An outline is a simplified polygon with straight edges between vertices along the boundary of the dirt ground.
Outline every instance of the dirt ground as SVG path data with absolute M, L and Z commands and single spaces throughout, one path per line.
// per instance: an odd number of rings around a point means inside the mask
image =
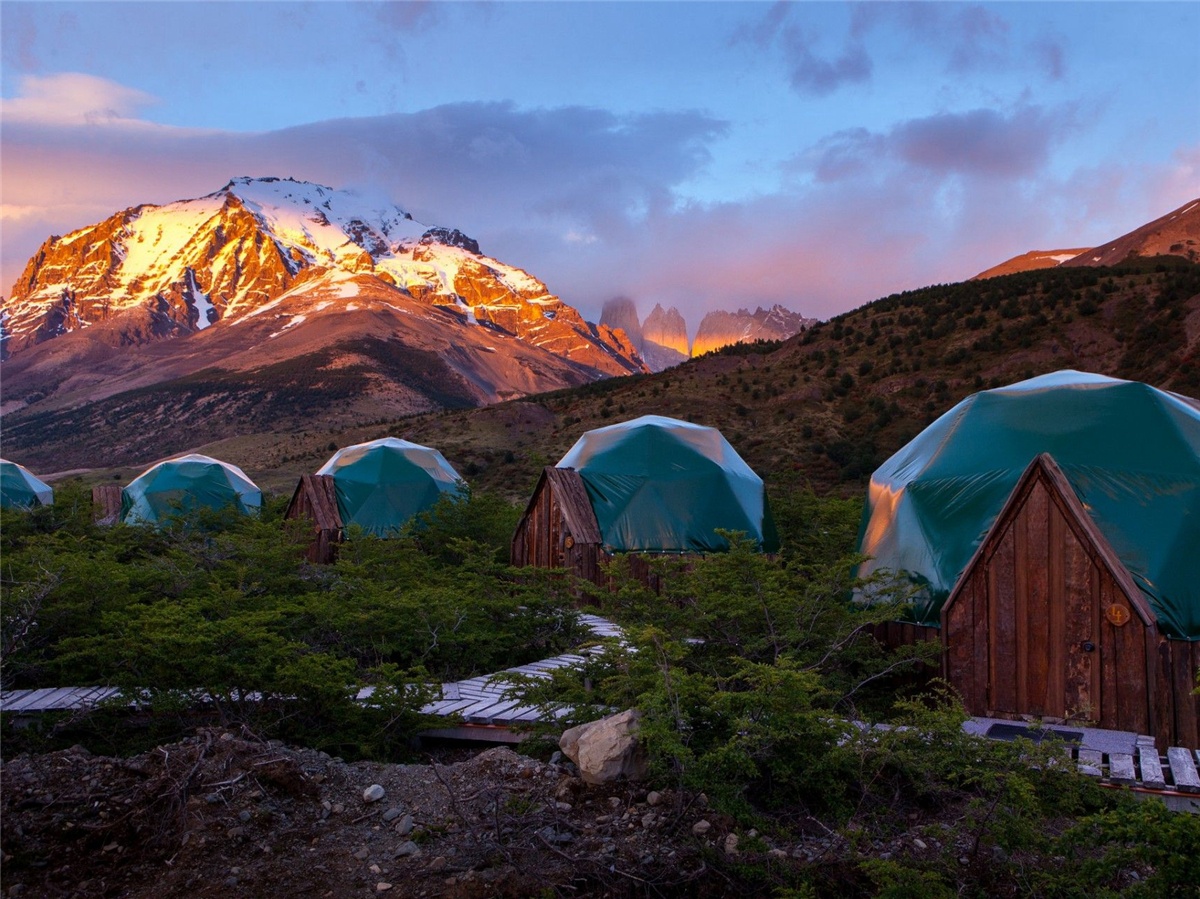
M 19 756 L 3 761 L 1 806 L 4 897 L 176 897 L 285 896 L 348 897 L 360 896 L 471 897 L 546 895 L 718 895 L 730 885 L 708 860 L 733 854 L 729 821 L 707 810 L 704 798 L 652 792 L 633 784 L 589 788 L 564 764 L 546 764 L 499 747 L 416 765 L 347 763 L 318 752 L 260 740 L 253 735 L 206 728 L 186 740 L 128 759 L 96 757 L 81 747 L 37 756 Z

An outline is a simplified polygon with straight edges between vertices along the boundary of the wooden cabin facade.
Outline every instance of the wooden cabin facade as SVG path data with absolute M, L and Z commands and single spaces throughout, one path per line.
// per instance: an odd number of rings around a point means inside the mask
M 104 484 L 92 488 L 92 507 L 93 521 L 97 524 L 106 526 L 115 524 L 120 518 L 122 507 L 122 487 L 117 484 Z
M 1012 719 L 1034 717 L 1053 722 L 1073 721 L 1154 736 L 1160 748 L 1170 745 L 1200 748 L 1200 697 L 1193 695 L 1200 658 L 1200 643 L 1169 639 L 1159 630 L 1155 613 L 1051 456 L 1042 454 L 1026 470 L 942 608 L 943 675 L 961 695 L 969 714 Z M 910 642 L 930 636 L 934 629 L 909 626 L 914 632 L 889 634 L 890 642 Z
M 598 523 L 581 476 L 573 469 L 545 467 L 512 539 L 510 556 L 513 565 L 546 568 L 565 568 L 584 579 L 600 585 L 607 583 L 601 565 L 610 556 L 604 551 Z
M 304 555 L 311 562 L 321 564 L 332 563 L 336 558 L 338 544 L 342 541 L 343 527 L 337 503 L 336 491 L 333 477 L 328 475 L 302 475 L 285 513 L 285 519 L 303 519 L 312 522 L 312 540 Z
M 510 562 L 517 567 L 563 568 L 585 580 L 604 587 L 611 586 L 605 566 L 614 556 L 604 549 L 598 522 L 582 478 L 578 472 L 569 468 L 545 467 L 539 479 L 530 501 L 515 530 L 510 549 Z M 651 563 L 652 556 L 631 552 L 622 554 L 632 576 L 656 592 L 661 592 L 661 578 L 658 568 Z

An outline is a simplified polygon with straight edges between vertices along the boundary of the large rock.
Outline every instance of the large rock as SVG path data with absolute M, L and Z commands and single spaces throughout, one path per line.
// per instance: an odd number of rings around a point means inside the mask
M 636 710 L 628 710 L 609 717 L 568 729 L 560 739 L 560 748 L 578 767 L 582 779 L 589 784 L 604 784 L 618 779 L 639 780 L 645 778 L 648 768 L 648 758 L 637 738 L 638 724 L 642 714 Z

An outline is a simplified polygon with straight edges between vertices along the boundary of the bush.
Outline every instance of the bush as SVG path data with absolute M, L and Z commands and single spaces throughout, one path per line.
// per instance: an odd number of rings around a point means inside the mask
M 202 511 L 176 517 L 159 529 L 118 525 L 103 529 L 90 522 L 90 503 L 68 489 L 50 509 L 2 519 L 3 677 L 6 688 L 95 684 L 116 686 L 163 709 L 202 693 L 206 712 L 227 724 L 240 722 L 349 757 L 397 751 L 414 734 L 430 681 L 455 680 L 563 652 L 582 638 L 568 584 L 550 575 L 511 570 L 504 563 L 514 510 L 496 497 L 477 495 L 442 502 L 418 518 L 404 536 L 385 540 L 354 533 L 333 566 L 312 566 L 302 558 L 308 535 L 302 522 L 281 522 L 282 501 L 269 503 L 260 518 Z M 370 703 L 354 699 L 363 687 L 376 688 Z

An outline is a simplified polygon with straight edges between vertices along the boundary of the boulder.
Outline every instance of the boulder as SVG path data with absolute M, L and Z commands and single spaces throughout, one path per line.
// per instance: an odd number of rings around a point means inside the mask
M 578 766 L 581 778 L 588 784 L 603 784 L 620 779 L 637 780 L 645 778 L 648 768 L 648 760 L 644 749 L 637 740 L 637 725 L 642 713 L 636 710 L 629 710 L 564 731 L 559 744 L 562 752 Z

